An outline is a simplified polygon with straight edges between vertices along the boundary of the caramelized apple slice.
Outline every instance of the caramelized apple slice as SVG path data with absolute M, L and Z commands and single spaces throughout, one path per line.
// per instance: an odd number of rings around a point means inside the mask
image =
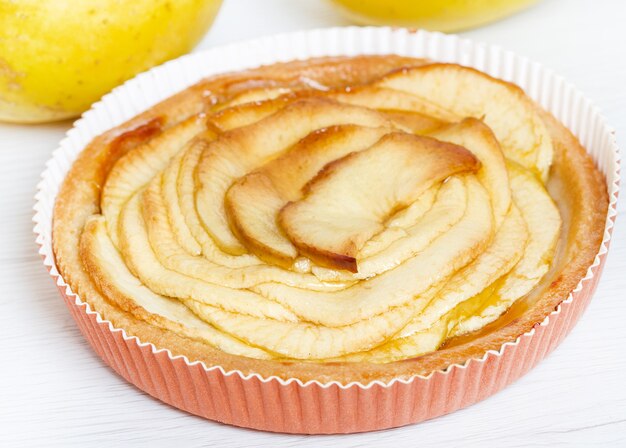
M 285 154 L 238 180 L 229 190 L 225 199 L 225 205 L 230 224 L 242 243 L 252 252 L 266 261 L 288 267 L 292 265 L 298 254 L 296 249 L 277 225 L 276 217 L 287 202 L 301 199 L 301 188 L 328 163 L 344 156 L 351 152 L 362 150 L 372 145 L 391 130 L 387 128 L 374 128 L 350 125 L 328 127 L 309 134 Z
M 400 129 L 414 134 L 421 135 L 427 134 L 436 130 L 449 123 L 417 112 L 379 109 L 378 111 L 391 121 Z
M 292 89 L 285 86 L 264 86 L 243 91 L 226 101 L 217 105 L 214 110 L 219 111 L 232 107 L 252 103 L 258 103 L 262 101 L 271 100 L 292 92 Z
M 163 196 L 164 190 L 162 183 L 161 175 L 157 175 L 150 183 L 142 193 L 142 205 L 145 228 L 155 255 L 161 264 L 168 269 L 205 282 L 214 283 L 231 288 L 242 289 L 262 283 L 272 281 L 313 290 L 338 290 L 350 285 L 352 283 L 336 283 L 322 282 L 310 273 L 301 273 L 283 269 L 273 265 L 260 264 L 235 268 L 216 264 L 199 255 L 195 256 L 185 251 L 178 243 L 169 218 Z
M 399 307 L 366 320 L 361 320 L 350 325 L 334 328 L 319 326 L 306 322 L 286 322 L 272 321 L 225 311 L 219 308 L 207 306 L 197 301 L 184 301 L 199 317 L 225 332 L 229 332 L 254 347 L 261 347 L 265 350 L 288 358 L 309 360 L 336 357 L 365 348 L 375 347 L 389 338 L 409 320 L 413 313 L 412 306 Z
M 158 327 L 171 330 L 196 340 L 200 340 L 229 353 L 261 359 L 269 359 L 273 356 L 260 349 L 251 346 L 217 329 L 199 318 L 178 300 L 155 293 L 146 286 L 128 270 L 120 254 L 116 249 L 107 233 L 105 221 L 101 215 L 94 215 L 88 221 L 81 236 L 80 247 L 80 255 L 86 270 L 107 299 L 115 303 L 127 312 Z
M 114 244 L 118 244 L 117 226 L 120 210 L 130 197 L 134 193 L 150 181 L 153 176 L 167 166 L 170 159 L 183 148 L 188 141 L 207 128 L 202 116 L 194 116 L 168 129 L 151 141 L 132 150 L 116 162 L 108 176 L 102 192 L 101 203 L 102 212 L 106 219 L 108 229 Z M 214 135 L 207 134 L 205 138 L 210 138 Z
M 415 203 L 393 216 L 385 224 L 385 229 L 367 241 L 357 254 L 357 263 L 359 267 L 358 278 L 367 278 L 393 267 L 421 249 L 423 242 L 443 231 L 460 219 L 464 209 L 464 192 L 458 188 L 453 188 L 455 183 L 451 178 L 437 195 L 437 202 L 433 205 L 429 198 L 435 199 L 426 192 Z M 459 123 L 451 124 L 431 134 L 435 138 L 462 146 L 472 152 L 481 162 L 481 166 L 476 175 L 489 193 L 497 229 L 511 206 L 511 196 L 506 166 L 500 147 L 491 130 L 480 120 L 469 118 Z M 330 271 L 323 268 L 313 267 L 313 272 L 322 280 L 337 280 L 345 277 L 337 275 L 337 271 Z
M 434 311 L 447 309 L 445 305 L 454 296 L 461 297 L 458 292 L 465 290 L 466 293 L 472 291 L 472 286 L 478 278 L 474 273 L 468 282 L 462 278 L 457 281 L 455 276 L 448 286 L 442 290 L 418 318 L 414 320 L 391 340 L 371 351 L 352 354 L 341 360 L 357 361 L 366 359 L 371 362 L 387 362 L 420 355 L 437 349 L 443 341 L 449 337 L 460 335 L 479 329 L 496 319 L 511 306 L 513 302 L 526 294 L 534 288 L 548 271 L 556 248 L 561 226 L 561 221 L 558 210 L 543 186 L 531 172 L 513 163 L 508 163 L 514 201 L 520 212 L 528 233 L 528 240 L 526 244 L 519 247 L 524 249 L 521 257 L 513 269 L 480 291 L 466 300 L 459 303 L 442 316 L 440 312 Z M 521 232 L 516 230 L 505 221 L 497 234 L 504 238 L 504 231 L 513 233 L 507 236 L 512 238 L 509 243 L 514 245 L 518 240 Z M 465 271 L 476 265 L 478 259 L 463 270 Z M 492 245 L 491 250 L 497 245 L 498 235 Z M 478 258 L 484 258 L 489 249 Z
M 264 299 L 259 295 L 247 290 L 230 288 L 217 284 L 202 281 L 166 268 L 160 263 L 151 246 L 144 223 L 141 204 L 141 191 L 132 196 L 124 207 L 120 216 L 120 251 L 128 268 L 145 285 L 157 294 L 187 300 L 199 301 L 207 305 L 220 307 L 237 313 L 255 315 L 260 317 L 295 321 L 296 317 L 284 307 L 278 304 Z
M 527 243 L 528 235 L 524 221 L 516 207 L 512 207 L 490 246 L 470 264 L 455 274 L 420 313 L 416 314 L 409 324 L 396 334 L 392 339 L 370 351 L 357 353 L 346 356 L 343 360 L 357 361 L 366 359 L 370 362 L 388 362 L 420 355 L 437 349 L 448 336 L 451 329 L 454 325 L 454 311 L 458 306 L 482 291 L 513 267 L 520 259 Z
M 170 162 L 167 167 L 162 172 L 162 185 L 164 200 L 167 205 L 167 214 L 168 220 L 177 242 L 183 250 L 192 255 L 200 255 L 202 250 L 200 245 L 191 232 L 185 221 L 180 205 L 177 187 L 177 183 L 180 170 L 180 165 L 186 151 L 183 148 Z M 151 183 L 155 182 L 153 177 Z
M 462 117 L 438 105 L 423 98 L 410 93 L 374 85 L 367 85 L 336 92 L 331 92 L 327 94 L 332 98 L 345 103 L 381 110 L 390 111 L 398 111 L 416 113 L 429 118 L 433 124 L 441 124 L 460 120 Z
M 198 141 L 187 149 L 181 159 L 178 169 L 176 190 L 178 194 L 178 203 L 184 219 L 184 223 L 190 234 L 200 247 L 202 256 L 215 264 L 235 268 L 262 264 L 261 260 L 251 254 L 239 255 L 234 255 L 222 252 L 203 226 L 198 215 L 195 205 L 195 170 L 201 154 L 209 142 L 203 141 Z M 186 238 L 183 231 L 178 233 L 178 237 Z M 176 212 L 170 205 L 170 214 Z
M 453 176 L 444 183 L 439 184 L 423 193 L 412 205 L 397 214 L 385 224 L 385 229 L 367 241 L 357 255 L 358 273 L 352 273 L 345 270 L 330 269 L 317 266 L 312 266 L 312 271 L 320 280 L 329 281 L 346 281 L 352 279 L 367 279 L 396 267 L 422 251 L 435 239 L 445 233 L 465 215 L 467 204 L 467 192 L 462 176 Z
M 246 249 L 233 235 L 228 224 L 224 206 L 224 198 L 227 191 L 237 179 L 280 155 L 312 131 L 337 124 L 354 124 L 374 127 L 389 126 L 390 122 L 378 113 L 369 109 L 337 103 L 326 99 L 309 99 L 295 102 L 264 119 L 250 125 L 227 132 L 208 144 L 201 155 L 196 171 L 196 208 L 204 228 L 222 251 L 235 255 L 245 254 Z
M 367 107 L 378 110 L 403 129 L 416 134 L 423 134 L 434 130 L 450 122 L 458 121 L 462 118 L 435 104 L 409 93 L 372 85 L 366 85 L 335 92 L 328 92 L 329 97 L 345 103 Z
M 279 214 L 279 223 L 289 238 L 301 253 L 312 259 L 319 265 L 357 272 L 356 254 L 366 241 L 384 228 L 384 222 L 395 212 L 410 205 L 428 188 L 454 174 L 479 169 L 480 163 L 470 152 L 459 146 L 429 138 L 400 133 L 390 133 L 369 149 L 348 155 L 328 165 L 307 185 L 305 199 L 287 204 Z
M 536 178 L 532 173 L 517 164 L 509 162 L 507 165 L 509 170 L 514 201 L 520 209 L 529 231 L 529 241 L 522 258 L 512 271 L 498 282 L 497 288 L 464 305 L 465 309 L 456 313 L 460 316 L 466 316 L 457 322 L 452 331 L 452 335 L 460 335 L 480 328 L 496 319 L 518 299 L 529 293 L 542 279 L 549 270 L 555 253 L 561 230 L 562 221 L 557 207 L 543 185 Z
M 385 223 L 385 229 L 373 238 L 369 239 L 357 255 L 357 262 L 359 271 L 355 276 L 359 278 L 368 278 L 394 268 L 420 252 L 434 240 L 445 233 L 463 217 L 466 211 L 467 201 L 467 193 L 462 180 L 459 176 L 453 176 L 440 186 L 437 192 L 435 202 L 423 215 L 416 217 L 409 226 L 405 221 L 413 217 L 412 210 L 419 200 L 403 211 L 402 216 L 394 216 L 392 220 Z M 314 270 L 315 275 L 320 276 L 320 271 Z M 429 190 L 419 197 L 428 195 Z
M 252 124 L 275 113 L 289 104 L 298 100 L 299 96 L 292 94 L 286 94 L 278 97 L 255 102 L 238 104 L 221 110 L 209 117 L 209 122 L 214 126 L 222 131 L 226 131 Z
M 461 122 L 447 126 L 432 133 L 435 138 L 462 146 L 472 152 L 481 162 L 481 167 L 477 173 L 477 177 L 490 194 L 496 226 L 498 228 L 508 213 L 511 205 L 511 194 L 508 175 L 504 157 L 499 144 L 490 128 L 481 121 L 474 118 L 467 118 Z
M 413 94 L 452 112 L 462 117 L 482 118 L 495 134 L 506 156 L 533 171 L 546 182 L 553 155 L 551 139 L 546 128 L 533 103 L 518 86 L 489 76 L 474 69 L 453 64 L 443 64 L 439 63 L 405 69 L 388 75 L 377 81 L 376 85 Z
M 488 195 L 480 183 L 471 175 L 465 175 L 464 180 L 467 190 L 467 207 L 463 218 L 442 235 L 437 237 L 421 251 L 395 268 L 343 290 L 335 292 L 324 292 L 308 291 L 275 283 L 260 284 L 252 289 L 278 303 L 282 304 L 304 320 L 327 326 L 339 326 L 348 325 L 384 312 L 391 308 L 401 306 L 415 300 L 435 284 L 447 278 L 477 257 L 491 241 L 494 231 L 492 214 Z
M 411 336 L 402 338 L 393 338 L 371 350 L 352 353 L 333 360 L 334 361 L 385 363 L 416 357 L 437 350 L 446 339 L 448 332 L 448 323 L 446 319 L 442 318 L 429 328 L 412 334 Z
M 508 273 L 520 260 L 529 241 L 527 227 L 519 210 L 513 206 L 498 230 L 490 246 L 471 263 L 455 274 L 423 311 L 406 327 L 398 335 L 402 337 L 427 329 L 458 304 L 478 294 L 502 276 Z

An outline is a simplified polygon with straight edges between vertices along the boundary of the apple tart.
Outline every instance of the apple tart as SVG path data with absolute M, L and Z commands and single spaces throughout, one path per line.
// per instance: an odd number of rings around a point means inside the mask
M 93 140 L 77 159 L 62 186 L 54 210 L 53 245 L 58 268 L 69 285 L 103 317 L 141 340 L 211 365 L 285 378 L 349 381 L 385 380 L 432 372 L 498 348 L 536 325 L 560 303 L 582 278 L 600 246 L 608 202 L 604 180 L 574 136 L 516 86 L 467 67 L 393 56 L 362 56 L 297 61 L 208 78 Z

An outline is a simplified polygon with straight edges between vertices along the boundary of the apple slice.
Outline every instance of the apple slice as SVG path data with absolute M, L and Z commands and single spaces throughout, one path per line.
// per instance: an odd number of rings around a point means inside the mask
M 474 69 L 453 64 L 438 63 L 400 70 L 385 76 L 375 83 L 376 85 L 413 94 L 452 112 L 458 116 L 480 118 L 493 130 L 506 156 L 534 172 L 546 182 L 553 155 L 553 150 L 550 136 L 534 104 L 518 86 L 489 76 Z
M 412 218 L 414 206 L 420 203 L 419 199 L 428 195 L 432 188 L 428 190 L 416 201 L 384 224 L 385 229 L 366 242 L 357 255 L 358 272 L 355 276 L 359 278 L 369 278 L 391 269 L 413 257 L 430 244 L 433 240 L 442 235 L 460 220 L 466 212 L 467 200 L 467 193 L 463 183 L 462 176 L 451 176 L 445 183 L 439 184 L 435 202 L 423 215 L 416 217 L 410 224 L 406 221 Z M 314 270 L 315 275 L 321 276 L 318 270 Z
M 232 107 L 252 103 L 257 103 L 268 100 L 272 100 L 286 94 L 293 93 L 292 89 L 286 86 L 273 85 L 268 85 L 260 87 L 252 88 L 239 93 L 235 95 L 227 101 L 217 104 L 213 110 L 217 112 Z
M 357 272 L 356 254 L 369 238 L 384 229 L 384 222 L 397 211 L 410 205 L 428 188 L 454 174 L 478 170 L 481 162 L 463 147 L 429 138 L 394 132 L 386 135 L 377 143 L 366 150 L 348 155 L 327 165 L 305 188 L 306 196 L 301 200 L 287 204 L 278 215 L 279 223 L 288 237 L 301 253 L 323 266 Z
M 419 135 L 427 134 L 436 130 L 449 123 L 418 112 L 379 109 L 377 110 L 399 127 L 398 128 L 411 133 Z
M 198 141 L 186 149 L 183 154 L 178 168 L 171 168 L 178 173 L 171 176 L 176 178 L 176 189 L 178 197 L 178 204 L 183 217 L 184 224 L 193 238 L 199 245 L 203 257 L 212 262 L 219 265 L 235 268 L 247 266 L 258 265 L 263 262 L 251 254 L 241 255 L 234 255 L 222 252 L 203 226 L 195 206 L 195 171 L 199 159 L 208 142 L 204 141 Z M 179 230 L 177 236 L 185 238 L 185 229 Z M 177 212 L 171 202 L 169 213 L 172 214 Z
M 549 270 L 555 253 L 561 232 L 562 222 L 558 208 L 545 188 L 531 172 L 510 161 L 507 165 L 509 170 L 514 201 L 520 209 L 524 220 L 529 230 L 529 242 L 525 249 L 523 257 L 513 270 L 502 279 L 496 289 L 480 297 L 480 301 L 466 304 L 465 315 L 470 317 L 460 320 L 452 331 L 452 335 L 460 335 L 482 327 L 496 319 L 518 299 L 529 293 L 542 279 Z
M 413 313 L 413 306 L 408 306 L 395 308 L 386 313 L 376 315 L 369 319 L 356 322 L 350 325 L 335 328 L 320 326 L 306 322 L 269 321 L 261 318 L 233 313 L 195 301 L 185 301 L 186 305 L 192 309 L 194 313 L 224 332 L 229 332 L 253 347 L 259 347 L 269 352 L 286 358 L 310 360 L 315 359 L 321 360 L 340 356 L 360 350 L 375 347 L 388 339 L 410 319 Z
M 311 133 L 295 145 L 288 152 L 235 182 L 228 192 L 225 199 L 225 208 L 232 228 L 242 243 L 253 253 L 265 261 L 287 267 L 291 266 L 298 255 L 297 250 L 277 225 L 276 217 L 287 202 L 300 199 L 302 195 L 301 188 L 328 163 L 352 152 L 365 149 L 372 145 L 388 132 L 391 128 L 375 128 L 351 125 L 328 127 Z
M 367 278 L 391 268 L 419 250 L 423 241 L 428 241 L 428 236 L 446 229 L 462 216 L 463 194 L 454 191 L 453 182 L 448 182 L 439 194 L 435 205 L 428 201 L 429 195 L 427 191 L 415 202 L 389 219 L 385 224 L 385 229 L 368 240 L 356 256 L 359 269 L 358 278 Z M 511 203 L 511 195 L 507 171 L 503 154 L 493 132 L 481 121 L 471 117 L 458 123 L 448 125 L 430 134 L 437 139 L 460 145 L 472 152 L 481 161 L 481 167 L 477 173 L 477 177 L 489 193 L 494 215 L 495 224 L 497 229 L 509 211 Z M 313 272 L 322 280 L 336 280 L 348 278 L 337 271 L 313 266 Z M 432 210 L 425 206 L 432 204 Z
M 356 361 L 366 359 L 371 362 L 387 362 L 419 355 L 436 349 L 448 337 L 461 335 L 481 328 L 495 320 L 517 300 L 532 290 L 549 270 L 561 230 L 561 220 L 556 206 L 541 183 L 531 172 L 514 163 L 509 163 L 511 187 L 516 205 L 511 210 L 518 208 L 528 233 L 526 244 L 518 244 L 518 250 L 524 249 L 520 259 L 510 271 L 489 285 L 482 284 L 478 289 L 476 281 L 487 271 L 476 266 L 485 261 L 488 253 L 501 244 L 515 245 L 524 232 L 517 223 L 507 223 L 511 216 L 503 223 L 491 247 L 455 276 L 445 288 L 440 292 L 419 317 L 415 319 L 387 343 L 370 351 L 352 354 L 341 360 Z M 467 297 L 467 293 L 481 291 L 460 303 L 449 299 Z M 473 271 L 467 279 L 458 275 L 463 272 Z M 441 311 L 448 309 L 455 302 L 454 307 L 441 316 Z M 505 272 L 503 264 L 499 272 Z M 510 233 L 506 240 L 504 232 Z
M 289 104 L 296 101 L 300 98 L 294 94 L 285 94 L 278 97 L 255 102 L 238 104 L 221 110 L 209 117 L 209 122 L 218 129 L 223 132 L 252 124 L 275 113 Z
M 162 172 L 162 186 L 164 199 L 167 205 L 167 211 L 168 219 L 177 242 L 183 250 L 192 255 L 200 255 L 202 250 L 200 245 L 191 232 L 185 221 L 180 205 L 177 187 L 177 183 L 181 162 L 185 154 L 185 150 L 182 150 L 173 158 L 168 165 Z
M 353 87 L 339 91 L 332 91 L 328 93 L 328 96 L 343 103 L 356 105 L 384 111 L 400 111 L 420 114 L 424 117 L 429 117 L 433 123 L 441 123 L 457 121 L 464 117 L 456 114 L 437 104 L 410 93 L 389 88 L 373 85 L 364 85 L 366 86 Z
M 425 192 L 407 208 L 399 212 L 386 222 L 382 231 L 367 241 L 357 254 L 358 273 L 315 266 L 312 267 L 312 273 L 324 281 L 346 281 L 352 279 L 367 279 L 392 269 L 418 254 L 428 246 L 435 239 L 441 236 L 465 216 L 468 197 L 463 176 L 452 176 L 444 183 L 438 184 Z
M 178 242 L 172 224 L 164 198 L 165 189 L 161 178 L 165 174 L 156 176 L 143 191 L 141 198 L 144 226 L 154 253 L 161 265 L 168 269 L 205 282 L 219 284 L 230 288 L 243 289 L 259 284 L 272 281 L 308 289 L 329 291 L 341 289 L 351 285 L 351 282 L 336 283 L 322 282 L 310 273 L 303 273 L 286 270 L 274 265 L 260 264 L 235 268 L 219 265 L 201 256 L 188 253 Z
M 295 313 L 300 319 L 330 327 L 350 325 L 360 320 L 365 320 L 394 308 L 417 302 L 422 304 L 413 311 L 418 312 L 429 303 L 421 298 L 437 284 L 447 279 L 474 259 L 490 244 L 494 232 L 492 215 L 487 193 L 484 188 L 472 175 L 463 176 L 467 191 L 467 206 L 463 218 L 442 235 L 435 238 L 430 244 L 417 254 L 395 268 L 369 279 L 359 282 L 347 289 L 335 292 L 323 292 L 309 291 L 275 283 L 261 284 L 251 289 L 276 302 L 282 304 Z
M 353 353 L 342 360 L 355 361 L 366 359 L 370 362 L 389 362 L 410 357 L 414 357 L 437 349 L 447 337 L 458 319 L 458 315 L 461 305 L 471 301 L 484 291 L 490 289 L 490 285 L 513 268 L 523 255 L 528 242 L 528 231 L 519 210 L 513 206 L 496 234 L 490 246 L 468 265 L 459 271 L 436 293 L 425 308 L 419 313 L 399 332 L 387 342 L 367 352 Z
M 229 107 L 221 106 L 215 114 L 209 118 L 210 123 L 220 130 L 225 131 L 251 124 L 276 112 L 289 104 L 315 95 L 319 98 L 327 98 L 343 103 L 376 110 L 405 130 L 421 134 L 432 131 L 450 122 L 457 121 L 462 118 L 436 105 L 414 95 L 400 91 L 373 86 L 363 86 L 344 90 L 334 90 L 323 93 L 307 91 L 297 91 L 291 92 L 284 89 L 268 90 L 250 93 L 250 98 L 258 98 L 254 101 L 226 103 Z M 278 92 L 285 92 L 281 95 L 277 95 Z
M 194 116 L 168 129 L 152 140 L 134 149 L 123 156 L 116 162 L 108 176 L 102 192 L 101 201 L 102 212 L 106 219 L 108 230 L 115 245 L 118 245 L 117 225 L 120 211 L 132 194 L 148 183 L 153 176 L 167 166 L 169 160 L 185 146 L 193 137 L 206 130 L 206 125 L 202 116 Z M 205 134 L 206 139 L 212 138 L 214 134 Z
M 329 91 L 328 96 L 341 102 L 375 109 L 384 114 L 391 120 L 405 130 L 418 134 L 430 132 L 450 122 L 458 121 L 462 118 L 435 104 L 409 93 L 372 85 L 357 86 L 338 91 Z
M 415 358 L 427 353 L 437 350 L 446 339 L 448 334 L 448 322 L 442 318 L 431 327 L 413 334 L 409 337 L 399 338 L 393 338 L 371 350 L 352 353 L 332 360 L 334 361 L 345 362 L 356 362 L 387 363 L 401 360 L 409 358 Z
M 465 147 L 475 155 L 481 162 L 481 167 L 476 176 L 490 194 L 496 226 L 499 227 L 507 214 L 511 205 L 511 192 L 505 160 L 500 146 L 491 129 L 480 120 L 473 118 L 468 118 L 458 123 L 452 124 L 436 131 L 431 134 L 435 138 Z
M 279 304 L 265 299 L 259 295 L 247 290 L 230 288 L 214 283 L 206 282 L 177 272 L 166 268 L 159 261 L 150 243 L 144 220 L 141 201 L 142 193 L 138 192 L 133 195 L 125 205 L 120 216 L 120 252 L 130 271 L 145 285 L 154 292 L 161 295 L 186 300 L 200 301 L 205 304 L 219 307 L 234 312 L 279 320 L 295 321 L 296 317 L 287 309 Z
M 239 339 L 222 332 L 199 318 L 179 300 L 161 295 L 152 291 L 130 272 L 120 254 L 113 244 L 107 232 L 105 219 L 100 215 L 93 215 L 87 222 L 81 236 L 79 249 L 81 258 L 86 270 L 91 278 L 106 297 L 127 312 L 158 327 L 171 330 L 197 340 L 201 340 L 213 346 L 230 353 L 256 358 L 265 359 L 273 358 L 267 352 L 244 343 Z
M 381 126 L 390 126 L 390 122 L 380 114 L 370 109 L 337 103 L 331 100 L 318 98 L 297 101 L 285 107 L 274 114 L 250 125 L 221 134 L 216 140 L 209 142 L 203 150 L 195 172 L 196 188 L 195 205 L 203 227 L 221 250 L 232 255 L 245 255 L 246 249 L 232 233 L 227 218 L 224 205 L 224 198 L 228 190 L 237 179 L 286 152 L 289 148 L 311 132 L 329 126 L 341 124 L 353 124 L 376 127 Z
M 406 327 L 399 333 L 399 337 L 407 336 L 424 330 L 435 324 L 439 319 L 460 303 L 478 294 L 498 279 L 512 270 L 521 258 L 529 240 L 529 235 L 526 224 L 518 208 L 513 206 L 502 223 L 489 247 L 468 265 L 454 275 L 423 311 Z

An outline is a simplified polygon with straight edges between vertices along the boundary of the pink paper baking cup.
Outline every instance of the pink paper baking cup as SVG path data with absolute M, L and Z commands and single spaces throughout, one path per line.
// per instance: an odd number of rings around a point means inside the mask
M 317 434 L 360 432 L 400 426 L 436 417 L 475 403 L 495 393 L 525 374 L 558 345 L 573 327 L 590 301 L 599 280 L 606 257 L 615 217 L 619 182 L 619 154 L 613 133 L 596 107 L 570 84 L 541 65 L 497 47 L 480 44 L 449 35 L 401 29 L 348 27 L 290 33 L 223 46 L 177 59 L 139 75 L 105 96 L 76 122 L 47 164 L 38 188 L 34 219 L 39 251 L 67 306 L 85 337 L 101 358 L 125 379 L 160 400 L 196 415 L 234 425 L 276 432 Z M 52 210 L 59 187 L 77 154 L 97 135 L 123 122 L 158 102 L 209 75 L 284 61 L 322 56 L 355 55 L 360 54 L 395 54 L 463 64 L 520 85 L 532 98 L 553 114 L 577 136 L 605 177 L 610 201 L 602 244 L 584 278 L 558 307 L 530 331 L 479 358 L 424 376 L 365 384 L 309 381 L 305 383 L 297 379 L 264 378 L 257 374 L 244 375 L 241 371 L 227 371 L 220 366 L 193 361 L 130 336 L 104 319 L 70 289 L 56 269 L 51 243 Z

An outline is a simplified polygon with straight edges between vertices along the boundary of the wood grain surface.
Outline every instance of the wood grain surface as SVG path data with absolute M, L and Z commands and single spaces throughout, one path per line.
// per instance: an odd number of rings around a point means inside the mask
M 31 221 L 34 189 L 46 160 L 72 123 L 32 126 L 0 125 L 0 381 L 0 447 L 73 446 L 160 446 L 308 447 L 407 446 L 450 447 L 626 446 L 626 227 L 622 202 L 605 271 L 593 302 L 573 332 L 558 349 L 529 374 L 502 392 L 465 410 L 421 424 L 381 432 L 344 436 L 292 436 L 257 432 L 218 424 L 183 413 L 144 394 L 109 370 L 91 350 L 76 327 L 36 253 Z M 476 40 L 497 44 L 549 66 L 575 84 L 598 105 L 617 132 L 618 142 L 624 147 L 626 131 L 626 2 L 619 0 L 544 0 L 529 10 L 495 24 L 462 34 Z M 226 0 L 214 27 L 197 49 L 282 31 L 349 24 L 325 0 Z

